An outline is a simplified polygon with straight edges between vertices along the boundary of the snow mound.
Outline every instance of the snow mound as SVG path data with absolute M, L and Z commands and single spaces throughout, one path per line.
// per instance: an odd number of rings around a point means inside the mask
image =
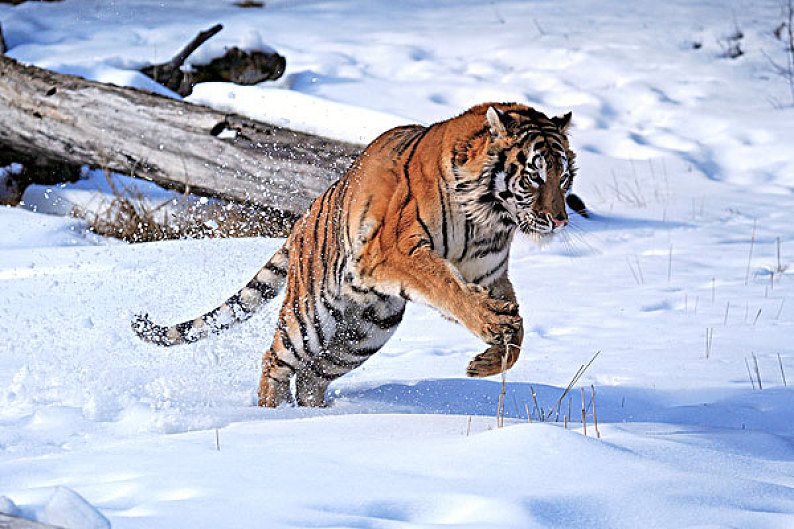
M 189 102 L 211 106 L 217 109 L 239 113 L 255 119 L 296 130 L 358 144 L 368 144 L 384 131 L 402 125 L 413 124 L 411 120 L 385 113 L 342 103 L 336 103 L 314 96 L 284 89 L 253 86 L 238 86 L 227 83 L 203 83 L 196 85 L 192 94 L 187 98 Z
M 69 529 L 110 529 L 111 525 L 108 519 L 103 516 L 100 512 L 74 490 L 63 486 L 58 486 L 45 506 L 43 520 L 47 523 Z
M 5 496 L 0 496 L 0 514 L 3 514 L 11 516 L 16 516 L 19 512 L 19 510 L 15 503 L 9 498 Z

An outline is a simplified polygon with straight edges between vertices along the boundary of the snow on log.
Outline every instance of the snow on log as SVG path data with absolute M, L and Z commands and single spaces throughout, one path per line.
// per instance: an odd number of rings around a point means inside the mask
M 153 181 L 167 188 L 278 209 L 284 212 L 299 214 L 320 194 L 345 171 L 360 150 L 360 146 L 307 134 L 168 98 L 142 90 L 100 83 L 21 64 L 10 58 L 0 55 L 0 152 L 18 153 L 19 157 L 70 166 L 85 164 Z

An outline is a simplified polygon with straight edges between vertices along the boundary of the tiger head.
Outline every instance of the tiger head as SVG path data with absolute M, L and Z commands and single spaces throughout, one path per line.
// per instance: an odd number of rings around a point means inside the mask
M 483 146 L 485 155 L 481 166 L 473 168 L 478 173 L 476 178 L 460 180 L 458 188 L 465 191 L 464 206 L 469 215 L 480 221 L 517 226 L 523 232 L 540 239 L 553 235 L 569 223 L 565 207 L 565 196 L 570 191 L 576 171 L 574 154 L 570 149 L 566 134 L 571 121 L 571 114 L 549 118 L 542 113 L 524 105 L 489 105 L 485 113 L 486 141 Z

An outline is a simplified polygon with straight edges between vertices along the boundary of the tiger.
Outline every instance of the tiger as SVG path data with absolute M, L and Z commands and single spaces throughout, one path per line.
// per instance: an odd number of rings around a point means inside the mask
M 433 307 L 443 316 L 462 325 L 489 346 L 467 364 L 467 377 L 487 377 L 511 368 L 519 358 L 524 332 L 515 292 L 508 276 L 509 248 L 517 230 L 543 241 L 553 236 L 569 223 L 565 206 L 576 172 L 576 158 L 567 136 L 572 113 L 550 118 L 530 106 L 516 103 L 486 103 L 475 106 L 453 118 L 429 126 L 409 125 L 390 129 L 369 144 L 340 179 L 319 196 L 296 223 L 285 242 L 248 283 L 217 308 L 193 320 L 170 326 L 155 325 L 145 313 L 132 319 L 133 330 L 143 340 L 164 346 L 193 342 L 246 319 L 286 287 L 272 343 L 262 357 L 258 399 L 259 406 L 275 407 L 287 401 L 302 406 L 326 406 L 325 395 L 329 383 L 361 365 L 381 348 L 397 330 L 409 301 Z

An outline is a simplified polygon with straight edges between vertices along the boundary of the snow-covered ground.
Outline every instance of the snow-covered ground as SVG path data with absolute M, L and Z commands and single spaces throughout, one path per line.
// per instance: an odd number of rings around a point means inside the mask
M 236 9 L 231 1 L 191 2 L 65 0 L 0 7 L 0 18 L 12 58 L 102 81 L 154 88 L 135 68 L 170 57 L 199 30 L 221 21 L 226 28 L 197 52 L 197 61 L 232 45 L 274 48 L 287 57 L 287 73 L 279 82 L 246 88 L 223 84 L 199 85 L 190 100 L 345 139 L 366 142 L 383 129 L 408 121 L 431 123 L 488 100 L 525 102 L 552 114 L 573 110 L 580 175 L 574 187 L 595 213 L 591 219 L 574 218 L 566 234 L 542 250 L 521 237 L 515 241 L 510 268 L 528 330 L 522 358 L 508 374 L 505 428 L 496 428 L 495 412 L 502 381 L 465 379 L 465 365 L 484 344 L 424 306 L 412 306 L 396 336 L 368 363 L 331 385 L 327 409 L 261 409 L 253 406 L 261 352 L 270 344 L 278 302 L 227 334 L 166 351 L 137 341 L 128 327 L 132 313 L 146 309 L 157 321 L 177 322 L 212 308 L 247 281 L 280 243 L 274 239 L 190 240 L 128 245 L 87 235 L 82 222 L 16 208 L 0 208 L 0 494 L 12 499 L 26 516 L 47 519 L 47 503 L 58 486 L 69 487 L 90 501 L 117 527 L 510 527 L 665 528 L 697 527 L 794 528 L 794 395 L 783 382 L 794 383 L 794 112 L 786 84 L 773 73 L 766 55 L 783 62 L 783 46 L 772 33 L 782 20 L 778 1 L 634 2 L 541 1 L 396 2 L 272 0 L 264 9 Z M 570 423 L 539 423 L 535 405 L 549 411 L 579 368 L 601 351 L 572 392 Z M 29 195 L 34 205 L 55 197 L 84 201 L 90 182 Z M 722 55 L 738 27 L 744 55 L 734 61 Z M 593 437 L 591 385 L 595 388 L 601 440 Z M 588 404 L 588 438 L 581 434 L 581 388 Z

